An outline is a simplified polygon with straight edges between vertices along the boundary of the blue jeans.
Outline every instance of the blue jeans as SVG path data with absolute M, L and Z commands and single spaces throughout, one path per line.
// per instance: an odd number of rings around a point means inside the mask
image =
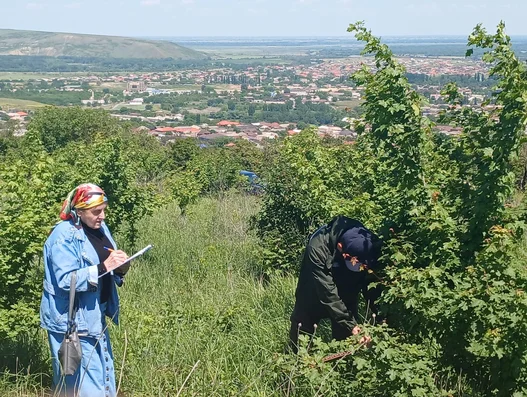
M 63 376 L 61 373 L 60 364 L 58 357 L 58 352 L 60 345 L 64 338 L 64 334 L 47 331 L 50 347 L 52 360 L 54 389 L 57 395 L 70 397 L 116 397 L 116 392 L 115 377 L 113 359 L 113 354 L 111 349 L 108 330 L 106 329 L 103 335 L 98 339 L 81 336 L 79 337 L 82 349 L 82 357 L 81 364 L 74 375 Z

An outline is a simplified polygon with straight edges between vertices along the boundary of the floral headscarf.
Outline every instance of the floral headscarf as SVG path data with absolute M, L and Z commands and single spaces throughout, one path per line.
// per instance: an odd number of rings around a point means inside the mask
M 82 184 L 78 186 L 69 193 L 63 204 L 60 214 L 60 218 L 65 221 L 70 219 L 74 221 L 75 225 L 79 223 L 79 218 L 77 214 L 77 209 L 87 209 L 95 207 L 107 202 L 107 198 L 103 190 L 95 184 L 88 183 L 86 184 Z

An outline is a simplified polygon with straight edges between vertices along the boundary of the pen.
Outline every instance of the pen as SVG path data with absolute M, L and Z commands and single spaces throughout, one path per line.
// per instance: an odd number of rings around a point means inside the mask
M 129 257 L 122 263 L 118 266 L 116 267 L 118 267 L 130 262 L 132 260 L 138 257 L 148 251 L 153 247 L 153 245 L 149 245 L 147 246 L 136 253 L 130 257 Z M 109 273 L 110 273 L 110 271 L 106 271 L 108 272 L 99 275 L 98 278 L 100 278 Z M 109 251 L 114 251 L 113 249 L 106 247 L 102 247 L 105 249 Z

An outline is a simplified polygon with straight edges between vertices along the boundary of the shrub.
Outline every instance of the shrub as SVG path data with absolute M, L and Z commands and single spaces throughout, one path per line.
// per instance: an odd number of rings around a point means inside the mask
M 492 36 L 478 25 L 469 39 L 469 45 L 485 50 L 483 58 L 497 84 L 496 95 L 479 110 L 462 104 L 456 85 L 448 85 L 443 92 L 450 106 L 441 120 L 463 127 L 460 137 L 447 138 L 432 134 L 431 124 L 421 113 L 422 98 L 412 90 L 403 67 L 394 58 L 389 48 L 360 23 L 349 26 L 358 39 L 365 42 L 365 53 L 373 55 L 376 67 L 365 66 L 352 76 L 356 84 L 364 87 L 364 118 L 356 127 L 360 134 L 356 145 L 349 154 L 360 156 L 360 164 L 348 158 L 335 158 L 335 153 L 316 145 L 314 138 L 296 146 L 290 141 L 273 169 L 279 181 L 272 183 L 260 217 L 260 234 L 276 245 L 274 265 L 282 268 L 295 265 L 295 255 L 287 255 L 285 264 L 279 262 L 281 255 L 286 255 L 287 230 L 298 232 L 296 241 L 308 236 L 314 223 L 323 223 L 336 213 L 356 216 L 379 232 L 385 241 L 382 261 L 386 267 L 378 274 L 384 287 L 382 310 L 396 337 L 385 339 L 384 350 L 415 358 L 414 370 L 421 369 L 417 363 L 420 353 L 428 371 L 449 368 L 465 373 L 474 395 L 519 396 L 526 393 L 527 378 L 524 369 L 527 335 L 519 320 L 527 316 L 524 297 L 526 275 L 522 250 L 525 232 L 525 209 L 513 202 L 515 177 L 513 171 L 527 121 L 527 92 L 526 67 L 515 57 L 502 23 Z M 389 377 L 376 382 L 395 395 L 440 395 L 428 378 L 420 378 L 420 384 L 433 388 L 414 392 L 403 379 Z M 339 194 L 344 179 L 353 181 L 354 198 Z M 319 378 L 305 375 L 314 384 L 333 377 L 328 367 L 323 367 Z M 336 387 L 319 384 L 336 394 L 348 389 L 336 379 Z M 368 390 L 368 385 L 352 372 L 353 379 L 360 383 L 359 391 Z M 357 196 L 364 201 L 359 211 L 353 211 L 359 203 Z M 299 253 L 302 244 L 290 245 Z M 340 168 L 347 169 L 347 174 L 337 175 Z M 338 207 L 334 205 L 340 198 L 344 202 Z
M 0 283 L 2 287 L 0 298 L 0 341 L 15 340 L 18 336 L 35 328 L 38 323 L 38 307 L 41 290 L 41 270 L 36 261 L 41 251 L 54 219 L 60 209 L 49 192 L 55 163 L 44 153 L 35 152 L 31 162 L 19 160 L 9 164 L 0 162 Z
M 273 361 L 278 386 L 285 394 L 295 396 L 350 396 L 359 395 L 367 397 L 450 396 L 454 393 L 453 386 L 459 378 L 450 371 L 439 367 L 432 348 L 427 349 L 420 345 L 412 343 L 392 329 L 383 325 L 374 327 L 366 326 L 360 332 L 344 341 L 324 343 L 318 337 L 311 341 L 304 335 L 300 336 L 300 346 L 298 356 L 288 354 L 276 356 Z

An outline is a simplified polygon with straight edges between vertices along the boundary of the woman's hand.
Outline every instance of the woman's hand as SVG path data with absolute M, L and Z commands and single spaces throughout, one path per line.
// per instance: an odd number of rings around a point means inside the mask
M 115 269 L 120 265 L 127 260 L 128 256 L 127 255 L 124 251 L 120 250 L 116 250 L 112 252 L 111 252 L 109 257 L 103 263 L 107 272 L 111 271 Z

